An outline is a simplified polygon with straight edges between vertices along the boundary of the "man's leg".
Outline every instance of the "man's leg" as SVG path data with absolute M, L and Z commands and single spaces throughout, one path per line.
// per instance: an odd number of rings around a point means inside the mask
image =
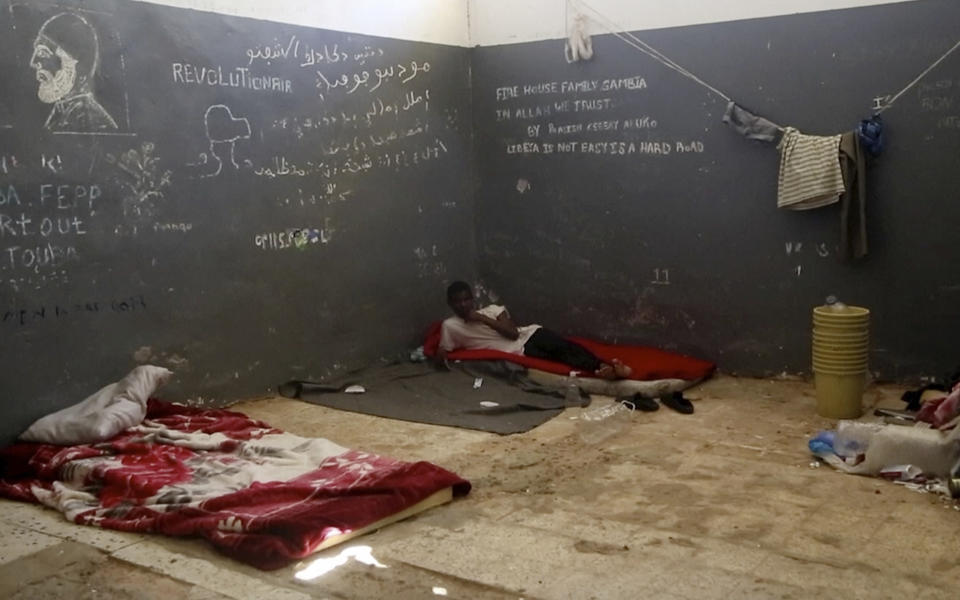
M 528 356 L 550 360 L 564 363 L 578 370 L 594 373 L 604 365 L 600 359 L 584 347 L 568 340 L 548 329 L 541 327 L 531 337 L 524 346 L 524 354 Z

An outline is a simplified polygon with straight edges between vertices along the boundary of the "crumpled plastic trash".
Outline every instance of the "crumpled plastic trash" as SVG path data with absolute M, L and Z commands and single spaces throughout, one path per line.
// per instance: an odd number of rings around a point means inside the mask
M 825 430 L 817 433 L 814 437 L 809 440 L 808 445 L 811 452 L 816 456 L 834 454 L 834 450 L 835 432 L 830 430 Z
M 918 472 L 927 478 L 949 478 L 960 469 L 960 428 L 946 435 L 938 430 L 854 421 L 841 421 L 836 432 L 822 431 L 808 441 L 808 446 L 813 454 L 837 469 L 849 473 L 867 475 L 881 475 L 885 472 L 909 471 L 905 476 Z
M 923 474 L 922 469 L 914 465 L 906 464 L 904 465 L 893 465 L 882 468 L 878 474 L 883 478 L 900 482 L 910 482 L 921 483 L 927 481 Z
M 426 362 L 427 358 L 424 352 L 424 346 L 420 346 L 414 350 L 410 352 L 409 358 L 411 362 Z

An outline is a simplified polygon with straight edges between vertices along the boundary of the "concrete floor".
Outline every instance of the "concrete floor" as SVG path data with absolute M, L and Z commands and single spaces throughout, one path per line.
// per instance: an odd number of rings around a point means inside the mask
M 586 445 L 576 433 L 578 409 L 571 409 L 528 434 L 502 437 L 486 433 L 395 421 L 337 411 L 277 397 L 245 402 L 234 408 L 299 435 L 328 437 L 341 444 L 409 460 L 429 460 L 463 475 L 475 484 L 470 496 L 318 554 L 317 558 L 341 558 L 342 566 L 307 582 L 296 578 L 313 560 L 272 572 L 261 572 L 221 557 L 201 541 L 126 534 L 72 525 L 50 510 L 4 500 L 0 508 L 0 597 L 15 599 L 295 599 L 320 598 L 608 599 L 807 598 L 958 598 L 960 515 L 949 500 L 876 479 L 839 474 L 828 467 L 813 468 L 806 447 L 807 436 L 832 423 L 815 415 L 811 383 L 718 377 L 687 394 L 698 399 L 694 416 L 684 416 L 668 410 L 634 414 L 623 432 L 599 445 Z M 900 388 L 883 386 L 868 390 L 865 403 L 900 407 Z M 369 545 L 374 565 L 343 556 L 343 549 Z

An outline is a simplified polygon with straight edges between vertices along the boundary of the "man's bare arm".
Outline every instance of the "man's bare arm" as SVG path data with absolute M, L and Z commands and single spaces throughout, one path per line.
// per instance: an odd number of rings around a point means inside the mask
M 512 320 L 507 310 L 503 310 L 496 320 L 482 314 L 477 311 L 472 311 L 469 316 L 469 320 L 486 324 L 504 337 L 511 340 L 517 340 L 519 337 L 519 332 L 516 326 Z

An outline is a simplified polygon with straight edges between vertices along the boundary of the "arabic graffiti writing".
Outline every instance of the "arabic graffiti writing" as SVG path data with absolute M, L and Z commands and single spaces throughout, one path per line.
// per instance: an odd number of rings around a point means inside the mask
M 277 205 L 285 207 L 302 207 L 324 205 L 331 205 L 346 202 L 352 196 L 353 191 L 333 182 L 327 182 L 314 191 L 306 191 L 301 188 L 297 189 L 295 194 L 285 194 L 277 197 Z
M 375 97 L 364 110 L 349 112 L 345 110 L 324 112 L 316 116 L 281 117 L 273 121 L 272 128 L 284 130 L 288 129 L 293 131 L 299 140 L 312 130 L 318 131 L 335 127 L 340 131 L 346 128 L 355 130 L 362 129 L 370 129 L 379 124 L 399 121 L 403 117 L 416 115 L 423 116 L 430 111 L 430 89 L 419 91 L 410 90 L 402 96 L 390 98 Z M 428 128 L 429 124 L 423 124 L 424 130 Z
M 352 63 L 362 66 L 366 64 L 368 60 L 384 56 L 384 52 L 382 48 L 365 45 L 360 49 L 341 48 L 339 44 L 322 44 L 315 47 L 306 42 L 301 40 L 294 34 L 282 41 L 276 38 L 272 44 L 259 45 L 246 49 L 245 54 L 248 67 L 259 61 L 268 65 L 281 61 L 296 61 L 299 67 L 304 68 L 314 66 L 318 64 L 341 64 Z
M 348 201 L 355 201 L 380 182 L 376 173 L 415 169 L 449 154 L 452 145 L 450 135 L 457 123 L 457 112 L 448 110 L 448 82 L 437 84 L 443 70 L 434 66 L 434 58 L 420 49 L 395 52 L 377 43 L 350 36 L 338 41 L 318 41 L 299 33 L 276 35 L 267 43 L 256 40 L 244 47 L 242 66 L 250 72 L 273 72 L 294 78 L 297 97 L 302 97 L 308 88 L 303 81 L 313 79 L 312 102 L 295 106 L 278 103 L 275 110 L 263 115 L 248 107 L 243 110 L 251 116 L 236 144 L 239 160 L 241 174 L 248 173 L 265 192 L 261 196 L 265 202 L 282 208 L 306 221 L 317 218 L 316 208 L 334 207 Z M 331 229 L 326 226 L 314 228 L 318 233 L 310 238 L 311 227 L 257 234 L 254 246 L 265 249 L 295 248 L 302 231 L 306 245 L 328 241 Z M 232 118 L 242 120 L 238 102 Z M 224 172 L 232 161 L 222 160 Z M 206 74 L 211 80 L 220 76 Z
M 417 165 L 437 159 L 450 152 L 442 140 L 435 138 L 432 143 L 409 150 L 405 149 L 397 152 L 383 152 L 347 158 L 343 160 L 321 161 L 306 160 L 297 163 L 284 156 L 274 156 L 265 164 L 254 169 L 255 175 L 272 179 L 280 177 L 303 177 L 314 175 L 330 178 L 343 174 L 363 173 L 380 168 L 392 168 L 396 170 Z
M 385 83 L 396 77 L 401 84 L 405 84 L 415 79 L 422 73 L 429 73 L 431 67 L 429 62 L 419 63 L 415 60 L 411 60 L 409 65 L 399 63 L 388 67 L 374 69 L 372 73 L 368 70 L 342 74 L 331 79 L 326 76 L 322 71 L 317 71 L 316 85 L 321 99 L 325 99 L 325 94 L 335 90 L 341 90 L 348 94 L 352 94 L 362 87 L 369 93 L 376 91 Z

